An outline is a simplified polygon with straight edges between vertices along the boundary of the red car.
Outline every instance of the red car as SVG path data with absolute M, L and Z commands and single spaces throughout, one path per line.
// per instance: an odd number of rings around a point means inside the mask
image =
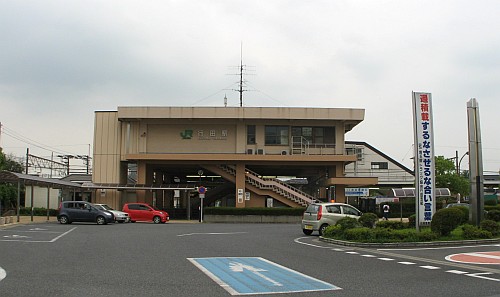
M 146 203 L 126 203 L 123 207 L 122 211 L 128 213 L 131 221 L 133 224 L 137 221 L 151 221 L 157 224 L 160 223 L 165 223 L 169 221 L 169 215 L 168 213 Z

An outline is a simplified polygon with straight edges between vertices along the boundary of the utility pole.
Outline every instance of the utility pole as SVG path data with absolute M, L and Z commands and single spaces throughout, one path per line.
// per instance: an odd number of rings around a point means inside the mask
M 247 90 L 243 90 L 243 71 L 244 67 L 242 63 L 242 44 L 241 42 L 240 53 L 240 80 L 239 84 L 240 102 L 240 107 L 242 107 L 242 93 Z
M 230 90 L 239 92 L 239 96 L 240 106 L 241 108 L 243 105 L 243 92 L 248 91 L 247 89 L 244 89 L 244 85 L 245 81 L 243 79 L 243 74 L 247 75 L 246 71 L 248 71 L 248 65 L 244 65 L 243 63 L 242 56 L 242 44 L 241 42 L 240 55 L 240 64 L 237 66 L 231 66 L 234 67 L 238 67 L 239 73 L 232 75 L 239 75 L 238 88 L 239 89 L 230 89 Z M 227 106 L 227 102 L 225 98 L 225 106 Z

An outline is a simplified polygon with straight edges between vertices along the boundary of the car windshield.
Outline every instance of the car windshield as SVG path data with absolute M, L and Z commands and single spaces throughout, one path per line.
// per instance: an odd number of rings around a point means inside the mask
M 101 205 L 103 209 L 108 210 L 114 210 L 114 209 L 105 204 L 103 204 Z
M 93 205 L 93 207 L 99 210 L 107 210 L 101 205 Z
M 151 207 L 155 210 L 160 211 L 160 209 L 155 206 L 151 205 Z

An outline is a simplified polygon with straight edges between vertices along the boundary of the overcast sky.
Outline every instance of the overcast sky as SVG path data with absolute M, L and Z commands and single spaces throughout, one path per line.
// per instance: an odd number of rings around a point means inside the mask
M 234 0 L 204 1 L 105 1 L 36 1 L 2 0 L 0 12 L 0 121 L 3 125 L 0 143 L 6 153 L 24 155 L 28 146 L 31 153 L 41 156 L 51 156 L 51 149 L 57 153 L 87 154 L 93 142 L 93 120 L 95 110 L 116 110 L 117 106 L 223 106 L 225 94 L 230 106 L 239 106 L 239 93 L 230 90 L 237 88 L 237 67 L 240 62 L 240 47 L 243 43 L 243 64 L 247 65 L 248 92 L 244 93 L 244 106 L 253 107 L 268 106 L 291 107 L 362 108 L 366 110 L 365 120 L 346 135 L 347 140 L 365 141 L 412 169 L 413 139 L 411 91 L 432 92 L 436 155 L 455 156 L 455 150 L 462 156 L 467 150 L 467 101 L 474 96 L 479 102 L 485 172 L 497 174 L 500 167 L 499 109 L 500 87 L 500 1 L 421 0 L 389 1 L 360 0 L 294 1 L 240 1 Z M 461 168 L 467 169 L 468 161 L 465 157 Z

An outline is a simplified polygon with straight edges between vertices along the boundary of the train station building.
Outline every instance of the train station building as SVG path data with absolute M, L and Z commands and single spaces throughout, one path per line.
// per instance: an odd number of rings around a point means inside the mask
M 95 111 L 95 121 L 92 183 L 84 186 L 95 189 L 95 202 L 108 204 L 119 209 L 127 202 L 146 202 L 164 209 L 186 209 L 199 204 L 198 187 L 207 188 L 203 202 L 205 206 L 264 207 L 302 207 L 316 200 L 345 202 L 344 188 L 368 186 L 378 184 L 378 177 L 348 177 L 345 171 L 346 165 L 356 161 L 356 153 L 346 148 L 345 135 L 364 120 L 364 109 L 336 108 L 235 107 L 119 107 L 114 111 Z

